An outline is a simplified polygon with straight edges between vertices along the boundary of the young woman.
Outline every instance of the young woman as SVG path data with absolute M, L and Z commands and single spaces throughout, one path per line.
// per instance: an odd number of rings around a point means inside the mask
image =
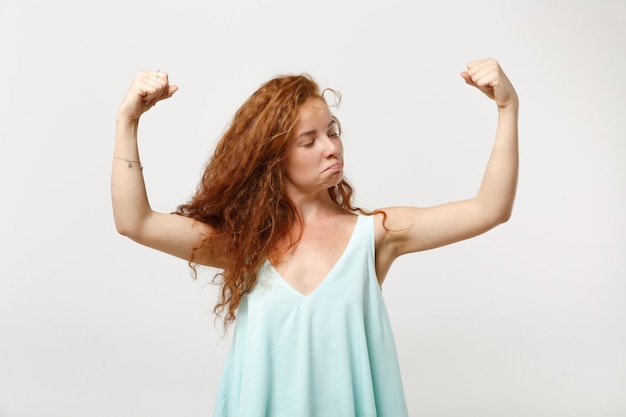
M 493 149 L 479 190 L 474 198 L 427 208 L 389 207 L 367 212 L 353 206 L 351 185 L 343 178 L 343 149 L 339 121 L 333 116 L 316 83 L 307 76 L 280 76 L 265 83 L 241 106 L 217 146 L 193 198 L 173 214 L 157 213 L 150 208 L 145 188 L 137 144 L 137 132 L 140 116 L 161 100 L 170 98 L 177 90 L 163 71 L 138 73 L 118 111 L 116 140 L 112 172 L 112 198 L 117 231 L 137 242 L 195 263 L 220 268 L 221 298 L 215 309 L 227 325 L 235 323 L 234 336 L 215 405 L 215 416 L 344 416 L 378 416 L 401 417 L 407 414 L 394 342 L 380 288 L 393 261 L 401 255 L 433 248 L 476 236 L 509 219 L 514 201 L 518 169 L 518 96 L 497 61 L 489 59 L 472 62 L 460 76 L 497 103 L 498 122 Z

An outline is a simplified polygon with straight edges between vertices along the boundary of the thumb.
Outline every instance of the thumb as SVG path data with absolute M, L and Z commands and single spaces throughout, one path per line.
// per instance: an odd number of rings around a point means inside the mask
M 474 86 L 476 86 L 475 85 L 467 71 L 465 71 L 460 74 L 463 79 L 465 80 L 466 84 L 468 84 Z
M 168 90 L 165 98 L 169 98 L 173 96 L 174 93 L 178 90 L 178 86 L 176 85 L 169 85 L 168 88 Z
M 164 90 L 161 96 L 157 97 L 152 100 L 146 102 L 146 106 L 151 107 L 155 106 L 159 101 L 165 100 L 171 98 L 176 91 L 178 90 L 178 86 L 176 85 L 169 85 L 167 89 L 168 90 Z

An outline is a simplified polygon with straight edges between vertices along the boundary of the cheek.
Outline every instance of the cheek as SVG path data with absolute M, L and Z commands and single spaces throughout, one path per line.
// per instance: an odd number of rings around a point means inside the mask
M 304 170 L 312 166 L 315 162 L 315 156 L 314 152 L 306 152 L 302 151 L 304 152 L 299 152 L 295 154 L 290 158 L 289 165 L 291 169 L 298 170 Z
M 305 159 L 300 155 L 294 155 L 292 154 L 286 159 L 285 164 L 285 173 L 286 177 L 295 182 L 302 174 L 306 170 L 306 166 Z

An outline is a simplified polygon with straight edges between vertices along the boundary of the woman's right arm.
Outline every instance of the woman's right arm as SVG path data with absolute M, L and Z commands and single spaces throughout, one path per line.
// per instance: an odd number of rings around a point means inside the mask
M 210 230 L 208 226 L 185 216 L 155 212 L 151 209 L 147 195 L 138 151 L 137 134 L 140 116 L 161 100 L 170 98 L 177 90 L 177 86 L 169 85 L 167 73 L 150 71 L 139 73 L 131 85 L 119 108 L 117 116 L 116 137 L 113 160 L 111 183 L 112 201 L 115 224 L 119 233 L 143 245 L 168 253 L 186 260 L 190 259 L 193 249 L 199 246 L 203 238 Z M 217 262 L 206 259 L 194 259 L 194 262 L 216 266 Z

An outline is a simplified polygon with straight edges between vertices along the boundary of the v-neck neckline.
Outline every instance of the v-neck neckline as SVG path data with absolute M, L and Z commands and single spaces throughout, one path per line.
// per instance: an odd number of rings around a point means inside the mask
M 343 260 L 353 244 L 355 237 L 362 215 L 357 215 L 357 218 L 353 227 L 353 229 L 349 239 L 342 253 L 327 273 L 315 288 L 309 293 L 305 294 L 295 288 L 283 277 L 269 260 L 266 261 L 274 275 L 280 283 L 301 298 L 305 299 L 310 297 L 317 293 L 320 287 L 322 287 L 332 276 L 334 272 L 338 267 L 338 266 Z

